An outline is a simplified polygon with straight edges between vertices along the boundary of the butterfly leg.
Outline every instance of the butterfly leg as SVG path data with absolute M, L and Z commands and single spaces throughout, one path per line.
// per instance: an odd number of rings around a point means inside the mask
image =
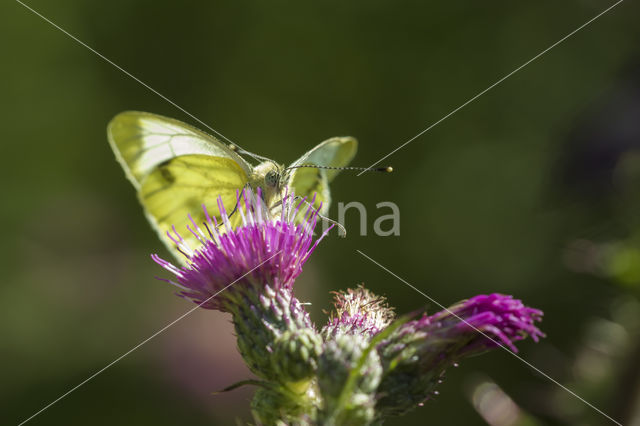
M 237 198 L 234 208 L 232 210 L 228 215 L 228 219 L 231 219 L 233 216 L 238 210 L 240 203 L 240 199 L 242 198 L 241 196 Z M 247 189 L 251 190 L 252 188 L 250 184 L 246 183 L 239 193 L 243 194 L 245 189 Z M 216 228 L 218 228 L 223 224 L 222 222 L 218 224 Z

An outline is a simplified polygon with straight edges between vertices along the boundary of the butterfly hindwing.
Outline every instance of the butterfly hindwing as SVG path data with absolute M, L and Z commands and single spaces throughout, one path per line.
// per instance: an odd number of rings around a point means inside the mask
M 228 158 L 199 155 L 186 155 L 169 160 L 155 168 L 143 181 L 138 195 L 141 203 L 144 207 L 148 218 L 170 250 L 174 250 L 172 242 L 167 238 L 166 232 L 175 227 L 192 249 L 199 245 L 196 237 L 186 229 L 188 224 L 193 230 L 189 215 L 199 227 L 206 219 L 201 205 L 205 205 L 210 216 L 215 217 L 220 221 L 221 214 L 218 208 L 218 196 L 222 199 L 225 210 L 231 214 L 236 204 L 237 191 L 247 184 L 248 176 L 238 164 Z

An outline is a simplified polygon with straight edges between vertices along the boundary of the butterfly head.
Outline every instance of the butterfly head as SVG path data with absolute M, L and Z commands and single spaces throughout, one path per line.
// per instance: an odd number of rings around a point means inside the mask
M 265 174 L 264 181 L 265 186 L 271 188 L 277 188 L 279 185 L 281 175 L 279 171 L 277 170 L 270 170 Z
M 283 167 L 272 161 L 268 160 L 261 163 L 255 167 L 249 183 L 254 188 L 261 187 L 263 190 L 263 196 L 268 203 L 275 195 L 279 193 L 283 183 L 282 174 Z

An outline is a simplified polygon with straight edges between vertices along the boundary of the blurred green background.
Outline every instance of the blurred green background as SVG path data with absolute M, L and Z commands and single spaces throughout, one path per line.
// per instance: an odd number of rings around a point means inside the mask
M 640 35 L 638 3 L 626 2 L 383 162 L 394 166 L 393 175 L 342 174 L 331 186 L 335 202 L 361 201 L 368 209 L 368 236 L 357 235 L 358 217 L 354 210 L 347 214 L 348 238 L 330 237 L 319 247 L 296 284 L 299 298 L 313 303 L 313 318 L 321 325 L 330 301 L 329 291 L 365 283 L 404 313 L 429 302 L 355 252 L 358 248 L 446 306 L 479 293 L 505 292 L 545 311 L 542 329 L 549 335 L 542 343 L 522 342 L 521 356 L 624 424 L 640 424 L 640 224 L 638 220 L 640 187 Z M 328 136 L 354 135 L 361 145 L 354 165 L 368 166 L 613 3 L 593 0 L 519 2 L 425 1 L 310 2 L 126 1 L 30 0 L 27 4 L 245 148 L 287 164 Z M 2 285 L 0 289 L 2 376 L 0 418 L 14 424 L 22 421 L 192 307 L 153 276 L 165 274 L 148 256 L 164 250 L 144 219 L 134 193 L 106 142 L 105 125 L 116 113 L 132 108 L 196 122 L 20 5 L 10 1 L 2 4 L 3 65 L 0 69 L 2 89 Z M 214 396 L 209 393 L 250 376 L 236 351 L 228 316 L 199 309 L 33 419 L 30 424 L 232 424 L 249 421 L 250 388 Z M 437 398 L 407 416 L 389 421 L 389 425 L 454 424 L 464 425 L 609 424 L 606 419 L 508 354 L 499 351 L 468 361 L 449 372 Z M 380 201 L 394 201 L 401 209 L 401 236 L 377 238 L 371 230 Z

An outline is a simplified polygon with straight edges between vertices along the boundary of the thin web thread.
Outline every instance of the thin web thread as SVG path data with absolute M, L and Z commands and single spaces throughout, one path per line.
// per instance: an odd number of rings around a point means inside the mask
M 372 168 L 410 143 L 424 134 L 480 97 L 500 84 L 557 46 L 562 43 L 593 22 L 610 11 L 625 0 L 620 0 L 615 3 L 588 21 L 559 40 L 497 81 L 447 114 L 413 137 L 405 142 L 389 153 L 370 165 L 367 169 Z M 363 171 L 356 176 L 363 175 Z
M 211 131 L 211 132 L 230 143 L 235 145 L 249 155 L 253 155 L 238 144 L 215 129 L 188 111 L 135 76 L 93 48 L 70 33 L 37 11 L 20 0 L 15 1 L 57 29 L 107 62 L 155 94 Z
M 282 252 L 281 250 L 265 260 L 249 271 L 211 296 L 153 334 L 102 368 L 54 400 L 26 419 L 21 422 L 18 426 L 21 426 L 28 422 L 82 386 L 112 366 L 172 326 L 221 293 L 227 289 Z

